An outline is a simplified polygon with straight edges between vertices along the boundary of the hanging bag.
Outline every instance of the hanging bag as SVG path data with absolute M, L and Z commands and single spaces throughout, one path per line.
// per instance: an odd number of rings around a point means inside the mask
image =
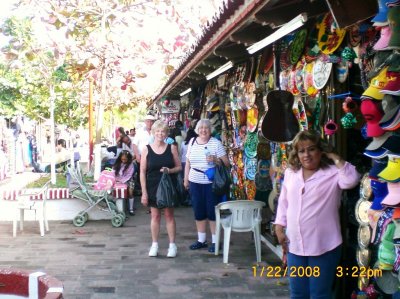
M 169 208 L 176 207 L 178 204 L 178 193 L 175 187 L 172 182 L 171 176 L 165 171 L 164 171 L 157 189 L 156 195 L 156 199 L 157 207 L 160 208 Z
M 176 189 L 178 194 L 180 204 L 185 206 L 189 205 L 190 199 L 189 197 L 188 199 L 188 192 L 184 186 L 183 182 L 183 178 L 181 173 L 178 173 L 176 177 L 177 179 Z
M 221 159 L 221 165 L 216 164 L 214 177 L 212 185 L 212 190 L 214 194 L 222 196 L 223 195 L 228 193 L 230 186 L 231 181 L 228 169 L 227 168 L 223 163 Z

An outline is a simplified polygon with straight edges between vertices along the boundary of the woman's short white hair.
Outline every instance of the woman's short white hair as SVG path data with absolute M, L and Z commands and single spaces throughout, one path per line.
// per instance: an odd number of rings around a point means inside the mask
M 202 127 L 207 126 L 210 131 L 211 131 L 211 123 L 209 119 L 200 119 L 197 123 L 195 130 L 196 133 L 199 134 L 199 128 Z
M 162 120 L 159 120 L 155 121 L 151 128 L 151 133 L 154 134 L 156 130 L 162 129 L 163 130 L 166 132 L 168 132 L 169 128 L 167 124 L 167 123 Z

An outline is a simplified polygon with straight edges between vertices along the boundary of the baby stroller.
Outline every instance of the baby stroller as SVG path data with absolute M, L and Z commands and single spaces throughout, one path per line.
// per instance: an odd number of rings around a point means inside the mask
M 112 190 L 97 190 L 93 189 L 93 186 L 89 186 L 84 180 L 78 163 L 77 168 L 71 168 L 71 165 L 67 166 L 67 170 L 71 177 L 71 180 L 76 182 L 78 186 L 70 191 L 73 197 L 80 199 L 88 203 L 89 206 L 85 209 L 81 211 L 75 216 L 73 220 L 73 224 L 78 227 L 82 227 L 87 222 L 88 218 L 88 213 L 92 208 L 96 206 L 102 210 L 111 213 L 111 222 L 114 227 L 119 227 L 123 225 L 125 221 L 126 217 L 125 212 L 118 212 L 116 205 L 112 200 Z

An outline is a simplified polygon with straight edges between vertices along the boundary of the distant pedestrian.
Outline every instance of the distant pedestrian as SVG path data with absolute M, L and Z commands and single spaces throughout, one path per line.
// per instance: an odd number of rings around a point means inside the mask
M 145 127 L 141 130 L 139 131 L 135 137 L 135 142 L 134 142 L 137 147 L 139 155 L 136 158 L 138 169 L 140 169 L 141 154 L 144 147 L 145 148 L 148 144 L 152 143 L 152 139 L 153 139 L 151 132 L 152 125 L 153 125 L 156 119 L 153 115 L 149 114 L 144 118 Z M 136 180 L 135 191 L 137 195 L 141 195 L 141 186 L 139 176 L 138 176 Z

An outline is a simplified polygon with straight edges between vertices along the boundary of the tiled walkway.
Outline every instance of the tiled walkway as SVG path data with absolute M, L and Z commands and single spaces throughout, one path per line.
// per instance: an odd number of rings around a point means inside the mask
M 15 268 L 42 271 L 64 282 L 65 299 L 112 298 L 175 298 L 285 298 L 289 297 L 287 278 L 253 278 L 253 268 L 255 261 L 255 250 L 250 233 L 232 233 L 229 264 L 222 264 L 222 255 L 217 257 L 204 250 L 192 251 L 187 248 L 197 238 L 191 208 L 182 207 L 176 210 L 178 256 L 173 259 L 166 258 L 168 242 L 164 221 L 161 229 L 159 257 L 151 258 L 147 256 L 151 240 L 149 223 L 150 219 L 145 208 L 139 207 L 136 216 L 130 218 L 122 228 L 113 228 L 110 221 L 90 221 L 82 228 L 73 227 L 72 221 L 50 222 L 50 231 L 45 237 L 40 237 L 37 223 L 31 222 L 26 223 L 25 230 L 12 238 L 12 222 L 0 222 L 0 268 Z M 266 246 L 262 245 L 262 266 L 280 264 L 279 260 Z M 260 267 L 256 272 L 260 274 Z

